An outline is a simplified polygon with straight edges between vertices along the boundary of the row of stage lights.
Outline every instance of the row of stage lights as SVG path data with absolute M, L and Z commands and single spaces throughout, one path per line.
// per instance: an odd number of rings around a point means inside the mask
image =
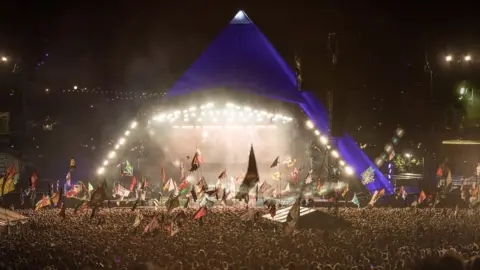
M 165 122 L 172 123 L 182 120 L 186 123 L 191 122 L 197 123 L 206 122 L 211 122 L 216 123 L 221 122 L 221 117 L 229 123 L 235 122 L 239 119 L 244 122 L 251 123 L 251 121 L 262 122 L 266 120 L 273 122 L 281 122 L 285 124 L 290 122 L 294 119 L 280 114 L 276 114 L 262 110 L 255 110 L 247 106 L 242 107 L 231 103 L 227 103 L 224 109 L 215 108 L 214 103 L 208 103 L 208 104 L 200 106 L 200 108 L 195 107 L 191 107 L 188 109 L 175 111 L 167 113 L 162 113 L 154 116 L 153 120 L 157 122 Z
M 254 110 L 247 106 L 241 107 L 227 102 L 225 110 L 214 110 L 215 105 L 212 103 L 208 103 L 208 104 L 200 106 L 200 116 L 195 120 L 199 122 L 203 119 L 200 117 L 207 115 L 207 112 L 215 123 L 215 116 L 222 114 L 226 116 L 234 115 L 238 113 L 240 117 L 243 114 L 248 114 L 248 116 L 255 116 L 259 119 L 271 119 L 271 121 L 279 121 L 285 123 L 293 122 L 293 118 L 278 114 L 271 113 L 263 110 Z M 342 170 L 348 175 L 354 175 L 354 169 L 346 164 L 340 157 L 340 155 L 337 150 L 330 150 L 331 146 L 329 145 L 328 138 L 320 133 L 311 120 L 306 121 L 307 129 L 313 130 L 314 134 L 319 138 L 320 143 L 326 147 L 334 158 L 339 159 L 338 164 L 345 169 Z M 190 107 L 189 109 L 172 111 L 172 113 L 168 113 L 154 114 L 151 120 L 159 122 L 168 122 L 172 123 L 182 115 L 184 118 L 184 122 L 188 122 L 191 117 L 196 117 L 197 107 Z M 119 139 L 113 150 L 109 152 L 101 167 L 97 168 L 97 174 L 102 175 L 106 170 L 106 168 L 117 155 L 117 151 L 126 143 L 127 138 L 138 125 L 136 121 L 133 121 L 128 129 L 124 132 L 124 136 Z
M 132 131 L 137 127 L 138 123 L 134 120 L 130 125 L 129 129 L 128 129 L 124 132 L 124 136 L 120 137 L 117 143 L 114 147 L 114 149 L 109 152 L 105 160 L 103 161 L 102 166 L 97 169 L 97 174 L 101 175 L 105 172 L 106 168 L 105 167 L 109 165 L 111 160 L 115 159 L 117 155 L 117 150 L 118 150 L 123 146 L 125 145 L 128 136 L 129 137 L 130 136 Z
M 343 167 L 343 171 L 348 175 L 353 175 L 355 172 L 353 168 L 345 163 L 345 161 L 341 159 L 340 155 L 338 151 L 334 149 L 331 149 L 331 145 L 329 143 L 328 137 L 322 134 L 321 133 L 317 128 L 316 130 L 314 123 L 310 120 L 306 120 L 306 125 L 308 129 L 313 130 L 314 133 L 318 138 L 321 144 L 325 146 L 330 152 L 331 156 L 338 160 L 338 164 L 342 167 Z

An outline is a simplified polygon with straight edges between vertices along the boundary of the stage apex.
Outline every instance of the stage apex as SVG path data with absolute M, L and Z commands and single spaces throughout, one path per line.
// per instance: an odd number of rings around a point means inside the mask
M 231 21 L 230 24 L 249 24 L 253 23 L 251 21 L 243 10 L 241 10 L 237 12 L 237 13 Z

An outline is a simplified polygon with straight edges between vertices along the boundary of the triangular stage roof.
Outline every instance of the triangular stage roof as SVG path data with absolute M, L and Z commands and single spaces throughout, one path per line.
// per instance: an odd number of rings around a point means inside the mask
M 296 79 L 294 73 L 266 38 L 243 11 L 239 11 L 232 20 L 214 40 L 204 52 L 183 75 L 169 91 L 167 98 L 179 96 L 204 90 L 223 89 L 251 92 L 274 99 L 297 103 L 315 124 L 322 133 L 328 133 L 328 115 L 327 111 L 313 93 L 306 91 L 301 92 L 296 89 Z M 338 149 L 344 160 L 355 169 L 357 175 L 361 180 L 363 172 L 370 168 L 374 168 L 374 181 L 366 185 L 367 189 L 372 193 L 378 189 L 385 188 L 388 194 L 393 193 L 393 187 L 383 174 L 378 170 L 373 162 L 367 157 L 350 136 L 346 135 L 337 140 L 338 144 Z

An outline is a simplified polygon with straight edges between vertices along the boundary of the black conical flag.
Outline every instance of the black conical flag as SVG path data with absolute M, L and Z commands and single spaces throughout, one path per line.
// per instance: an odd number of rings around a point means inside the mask
M 255 184 L 259 182 L 259 177 L 255 156 L 253 146 L 251 146 L 249 157 L 249 162 L 247 172 L 243 181 L 240 187 L 240 191 L 236 194 L 236 198 L 240 200 L 245 198 L 249 196 L 248 195 L 249 191 L 255 186 Z
M 273 168 L 277 166 L 279 162 L 279 157 L 278 155 L 271 165 L 270 168 Z

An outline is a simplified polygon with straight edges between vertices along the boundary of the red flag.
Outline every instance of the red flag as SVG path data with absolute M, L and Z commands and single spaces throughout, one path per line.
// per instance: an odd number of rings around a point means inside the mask
M 136 184 L 136 177 L 134 176 L 133 175 L 130 187 L 130 192 L 132 192 Z
M 193 219 L 199 219 L 201 218 L 207 214 L 207 210 L 206 206 L 202 206 L 201 208 L 196 211 L 193 217 Z

